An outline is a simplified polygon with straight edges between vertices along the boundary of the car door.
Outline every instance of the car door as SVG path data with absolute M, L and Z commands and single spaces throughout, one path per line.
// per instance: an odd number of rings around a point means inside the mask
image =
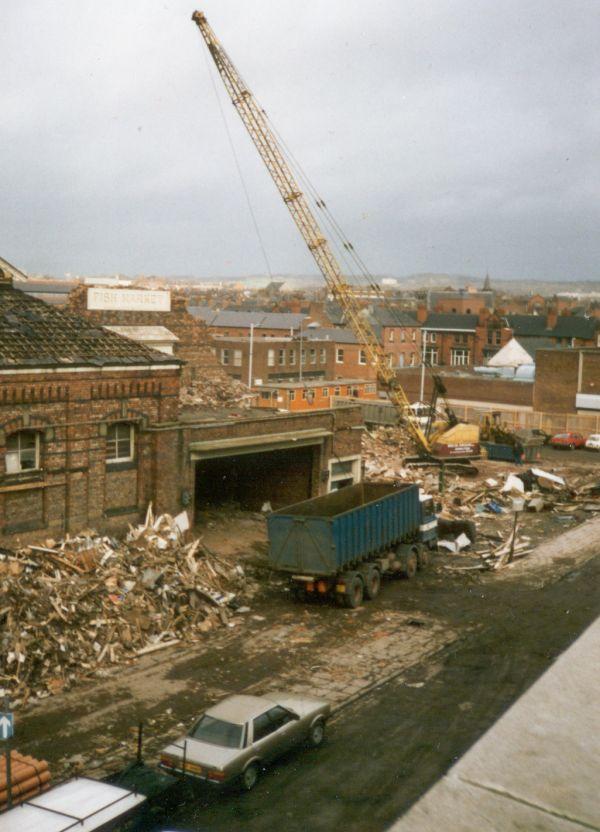
M 294 726 L 297 721 L 291 713 L 277 705 L 265 712 L 253 720 L 253 748 L 256 754 L 264 761 L 272 760 L 283 753 L 293 745 L 295 741 Z
M 302 730 L 298 716 L 282 706 L 276 706 L 268 711 L 268 715 L 271 722 L 275 727 L 275 733 L 277 740 L 277 754 L 281 754 L 293 747 L 299 740 Z

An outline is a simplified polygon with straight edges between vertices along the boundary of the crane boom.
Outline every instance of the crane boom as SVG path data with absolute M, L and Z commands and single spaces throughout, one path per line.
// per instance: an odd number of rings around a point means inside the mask
M 430 442 L 417 423 L 411 417 L 410 402 L 402 387 L 398 384 L 395 372 L 388 364 L 384 350 L 370 322 L 361 312 L 361 308 L 336 259 L 328 241 L 322 232 L 305 196 L 301 190 L 270 126 L 263 111 L 258 104 L 208 23 L 204 13 L 196 10 L 191 19 L 197 24 L 233 104 L 247 130 L 294 221 L 318 266 L 331 293 L 343 309 L 347 321 L 366 353 L 369 361 L 375 369 L 380 383 L 387 391 L 388 396 L 397 409 L 402 421 L 410 431 L 419 448 L 427 454 L 431 453 Z

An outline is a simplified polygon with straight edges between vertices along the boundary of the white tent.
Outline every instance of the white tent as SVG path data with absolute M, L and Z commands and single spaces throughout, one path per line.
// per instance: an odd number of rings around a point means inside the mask
M 534 358 L 529 354 L 514 337 L 503 347 L 487 362 L 487 366 L 496 368 L 507 367 L 516 368 L 525 365 L 534 365 Z

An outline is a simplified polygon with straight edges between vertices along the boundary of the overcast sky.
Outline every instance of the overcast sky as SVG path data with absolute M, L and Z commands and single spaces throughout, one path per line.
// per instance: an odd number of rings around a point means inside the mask
M 593 0 L 207 0 L 201 7 L 237 67 L 371 269 L 380 274 L 443 272 L 525 279 L 600 279 L 600 4 Z M 2 0 L 0 17 L 2 189 L 0 195 L 0 255 L 29 272 L 111 273 L 222 276 L 263 273 L 266 269 L 212 85 L 204 42 L 190 18 L 195 6 L 186 0 Z M 316 273 L 313 263 L 217 78 L 218 87 L 273 272 Z

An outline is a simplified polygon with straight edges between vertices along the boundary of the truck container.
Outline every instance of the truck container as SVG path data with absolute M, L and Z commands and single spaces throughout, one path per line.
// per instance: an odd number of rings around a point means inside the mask
M 415 484 L 361 483 L 278 510 L 268 516 L 269 559 L 274 568 L 288 576 L 295 595 L 301 598 L 311 594 L 332 595 L 348 606 L 357 607 L 364 598 L 371 599 L 378 594 L 382 576 L 391 573 L 411 577 L 429 561 L 429 551 L 437 544 L 437 520 L 433 512 L 433 500 L 429 497 L 420 497 L 419 488 Z

